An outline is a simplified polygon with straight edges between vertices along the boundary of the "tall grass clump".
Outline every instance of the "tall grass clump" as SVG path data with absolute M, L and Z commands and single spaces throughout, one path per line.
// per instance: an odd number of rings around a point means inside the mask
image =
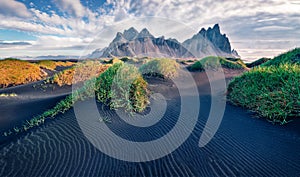
M 292 50 L 282 54 L 263 64 L 261 65 L 264 66 L 278 66 L 282 64 L 288 63 L 293 64 L 300 64 L 300 48 L 296 48 Z
M 205 58 L 204 58 L 196 62 L 188 68 L 190 69 L 188 70 L 195 71 L 203 71 L 206 69 L 218 70 L 221 67 L 231 69 L 245 69 L 247 68 L 243 61 L 239 59 L 236 59 L 236 61 L 232 61 L 228 59 L 221 57 L 210 56 Z
M 148 97 L 147 82 L 143 78 L 139 71 L 135 66 L 127 64 L 121 63 L 117 63 L 109 68 L 102 74 L 96 79 L 96 96 L 99 101 L 108 105 L 113 109 L 124 108 L 131 111 L 140 112 L 144 110 L 149 102 Z
M 244 107 L 249 109 L 255 112 L 260 116 L 265 117 L 270 120 L 274 122 L 286 123 L 290 118 L 300 117 L 300 66 L 295 64 L 282 64 L 278 66 L 262 67 L 256 67 L 240 76 L 235 78 L 231 82 L 228 87 L 228 99 L 231 103 L 235 105 Z
M 180 67 L 176 60 L 168 59 L 154 59 L 144 64 L 140 67 L 140 72 L 144 75 L 152 76 L 156 76 L 164 78 L 173 78 L 178 76 L 178 71 Z

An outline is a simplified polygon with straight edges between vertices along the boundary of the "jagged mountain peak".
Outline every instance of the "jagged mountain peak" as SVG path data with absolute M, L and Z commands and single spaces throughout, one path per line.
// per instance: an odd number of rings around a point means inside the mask
M 125 39 L 126 38 L 128 40 L 132 40 L 136 38 L 138 36 L 139 32 L 133 27 L 129 28 L 129 29 L 124 31 L 123 34 Z
M 220 31 L 220 27 L 219 24 L 215 24 L 213 27 L 213 30 L 218 31 Z
M 113 43 L 119 42 L 123 42 L 127 40 L 125 39 L 123 34 L 121 32 L 117 32 L 116 36 L 113 41 Z
M 223 52 L 230 54 L 232 51 L 231 46 L 229 40 L 226 36 L 225 34 L 221 34 L 221 32 L 219 24 L 215 24 L 212 29 L 210 26 L 207 30 L 203 28 L 201 29 L 199 33 L 195 35 L 192 39 L 198 38 L 198 39 L 200 38 L 199 35 L 205 38 L 215 45 L 215 46 Z
M 143 28 L 139 34 L 138 33 L 138 38 L 144 38 L 149 37 L 150 38 L 154 38 L 154 36 L 149 32 L 147 28 Z
M 194 57 L 199 58 L 209 56 L 237 57 L 239 56 L 235 50 L 231 50 L 231 46 L 228 39 L 225 34 L 221 34 L 220 28 L 219 24 L 215 24 L 211 29 L 211 27 L 207 29 L 202 28 L 199 33 L 195 34 L 192 38 L 188 39 L 182 43 L 176 40 L 171 38 L 167 39 L 163 36 L 157 38 L 152 35 L 146 27 L 139 32 L 133 27 L 126 30 L 125 29 L 123 33 L 119 32 L 117 33 L 115 38 L 112 43 L 110 43 L 108 47 L 101 50 L 97 50 L 91 55 L 95 58 L 96 57 L 127 56 L 131 56 L 133 57 L 138 56 L 159 57 L 182 58 L 187 58 Z

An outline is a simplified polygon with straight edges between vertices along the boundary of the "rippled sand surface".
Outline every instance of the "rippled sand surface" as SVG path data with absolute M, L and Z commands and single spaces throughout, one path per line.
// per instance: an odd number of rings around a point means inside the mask
M 227 104 L 223 120 L 216 134 L 210 142 L 203 148 L 199 148 L 199 140 L 209 114 L 211 99 L 209 92 L 209 85 L 205 80 L 205 75 L 195 74 L 195 78 L 198 82 L 201 104 L 199 118 L 191 135 L 180 147 L 170 154 L 162 158 L 148 162 L 127 162 L 115 159 L 103 153 L 93 146 L 81 131 L 74 113 L 73 109 L 51 121 L 47 121 L 46 124 L 27 133 L 2 142 L 0 146 L 0 176 L 300 176 L 300 134 L 299 119 L 283 126 L 273 125 L 263 119 L 257 119 L 250 113 L 243 109 Z M 128 124 L 118 117 L 116 113 L 98 104 L 99 113 L 112 119 L 107 125 L 117 136 L 133 141 L 148 141 L 162 137 L 171 130 L 177 121 L 180 110 L 180 96 L 175 86 L 171 83 L 159 80 L 154 80 L 149 82 L 155 91 L 165 95 L 167 102 L 167 112 L 158 123 L 148 127 L 136 127 Z M 91 102 L 86 101 L 77 104 L 89 110 Z M 102 122 L 94 122 L 101 124 Z

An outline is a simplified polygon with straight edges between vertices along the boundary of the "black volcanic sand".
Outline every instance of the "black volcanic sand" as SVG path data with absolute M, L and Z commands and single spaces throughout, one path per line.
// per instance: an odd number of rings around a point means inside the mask
M 273 125 L 263 119 L 258 119 L 252 114 L 243 109 L 227 104 L 223 120 L 215 136 L 205 147 L 201 148 L 198 145 L 200 137 L 208 117 L 211 103 L 210 86 L 205 73 L 192 73 L 197 83 L 201 105 L 197 123 L 191 135 L 180 147 L 170 154 L 162 158 L 153 161 L 138 163 L 121 161 L 108 156 L 93 146 L 83 134 L 76 119 L 73 109 L 62 115 L 57 116 L 54 120 L 47 121 L 44 125 L 26 133 L 2 142 L 0 146 L 0 176 L 300 176 L 300 138 L 299 119 L 283 126 Z M 178 91 L 171 81 L 149 78 L 149 83 L 152 90 L 162 94 L 167 98 L 167 114 L 156 124 L 150 127 L 140 128 L 128 125 L 119 119 L 116 113 L 98 104 L 99 113 L 110 117 L 112 122 L 106 124 L 114 133 L 123 138 L 133 141 L 149 141 L 161 137 L 172 129 L 177 120 L 180 109 L 180 99 Z M 13 123 L 24 119 L 28 116 L 39 113 L 52 106 L 60 99 L 70 92 L 70 87 L 57 89 L 53 91 L 49 90 L 43 91 L 33 89 L 30 85 L 9 88 L 4 91 L 20 94 L 18 98 L 0 98 L 1 124 L 1 129 L 9 127 Z M 240 73 L 239 71 L 226 71 L 228 79 Z M 88 110 L 90 106 L 90 101 L 77 103 Z

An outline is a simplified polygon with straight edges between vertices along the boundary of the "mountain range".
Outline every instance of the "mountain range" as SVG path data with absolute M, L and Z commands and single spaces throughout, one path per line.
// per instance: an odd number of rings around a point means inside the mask
M 119 57 L 125 56 L 134 57 L 157 57 L 180 58 L 200 58 L 208 56 L 217 56 L 237 58 L 239 57 L 238 53 L 232 48 L 228 38 L 225 34 L 221 34 L 220 28 L 218 24 L 215 24 L 212 29 L 210 26 L 207 30 L 203 28 L 196 34 L 190 38 L 181 43 L 178 40 L 170 38 L 166 40 L 164 36 L 160 37 L 155 37 L 145 28 L 139 32 L 133 27 L 130 28 L 122 33 L 118 32 L 113 40 L 109 45 L 109 46 L 102 49 L 97 49 L 89 55 L 88 54 L 87 58 L 96 58 Z

